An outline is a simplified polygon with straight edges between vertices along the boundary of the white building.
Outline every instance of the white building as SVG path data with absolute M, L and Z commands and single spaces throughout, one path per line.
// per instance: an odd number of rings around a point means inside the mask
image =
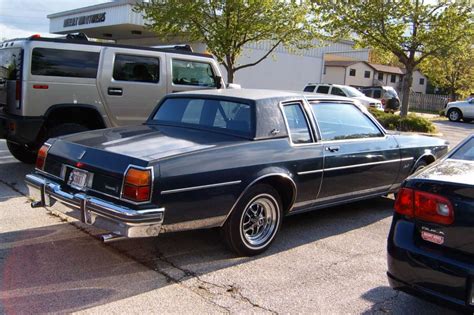
M 365 61 L 355 60 L 331 60 L 325 62 L 325 66 L 323 78 L 323 82 L 327 83 L 349 85 L 357 87 L 382 86 L 391 86 L 400 91 L 402 87 L 402 81 L 405 73 L 404 68 L 369 63 Z M 413 74 L 412 91 L 418 93 L 426 93 L 427 79 L 418 69 Z
M 368 50 L 353 50 L 353 43 L 349 41 L 341 41 L 336 43 L 329 43 L 325 46 L 294 52 L 290 52 L 283 47 L 277 47 L 273 54 L 256 66 L 243 69 L 235 73 L 235 83 L 240 83 L 242 87 L 257 88 L 268 88 L 301 90 L 309 82 L 321 82 L 323 59 L 330 55 L 342 55 L 347 58 L 368 61 Z M 50 20 L 50 33 L 63 34 L 81 32 L 92 38 L 113 40 L 117 43 L 123 44 L 149 46 L 168 44 L 161 41 L 151 32 L 145 28 L 145 21 L 141 13 L 133 12 L 133 7 L 137 0 L 115 0 L 115 1 L 47 15 Z M 255 42 L 246 46 L 242 55 L 238 61 L 239 65 L 256 61 L 270 49 L 270 42 Z M 174 42 L 171 44 L 190 44 L 193 49 L 198 52 L 205 52 L 206 46 L 202 43 Z M 222 66 L 222 71 L 226 79 L 225 71 Z

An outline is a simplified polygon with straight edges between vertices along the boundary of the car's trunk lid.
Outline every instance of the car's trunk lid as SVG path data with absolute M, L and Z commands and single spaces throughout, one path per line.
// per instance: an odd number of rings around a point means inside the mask
M 467 255 L 474 256 L 474 163 L 466 161 L 452 160 L 448 159 L 439 164 L 434 165 L 427 170 L 416 175 L 415 178 L 422 180 L 417 183 L 417 189 L 423 190 L 448 198 L 452 205 L 454 210 L 454 222 L 450 225 L 443 225 L 430 223 L 417 220 L 417 224 L 419 233 L 420 241 L 433 244 Z

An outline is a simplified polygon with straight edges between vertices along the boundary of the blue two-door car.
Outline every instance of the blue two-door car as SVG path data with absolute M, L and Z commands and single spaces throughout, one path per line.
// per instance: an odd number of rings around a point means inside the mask
M 358 200 L 380 196 L 397 190 L 401 182 L 416 169 L 432 162 L 448 151 L 446 143 L 436 138 L 407 135 L 389 135 L 365 109 L 354 104 L 352 100 L 334 96 L 263 90 L 249 90 L 241 89 L 178 93 L 166 96 L 160 103 L 144 125 L 92 131 L 49 140 L 39 152 L 35 173 L 27 175 L 26 182 L 35 201 L 31 205 L 50 207 L 65 203 L 68 207 L 56 207 L 79 220 L 111 232 L 113 236 L 132 237 L 156 236 L 161 232 L 203 228 L 222 227 L 225 240 L 231 249 L 242 255 L 255 255 L 267 249 L 280 227 L 283 216 Z
M 404 182 L 398 194 L 395 206 L 395 211 L 388 239 L 388 277 L 391 287 L 426 298 L 438 303 L 457 308 L 470 313 L 474 313 L 474 133 L 462 142 L 447 155 L 435 163 L 410 177 Z

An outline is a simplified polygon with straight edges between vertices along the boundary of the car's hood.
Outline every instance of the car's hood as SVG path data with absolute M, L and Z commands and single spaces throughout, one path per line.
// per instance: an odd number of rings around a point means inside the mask
M 149 161 L 176 155 L 210 148 L 230 142 L 243 141 L 241 138 L 200 130 L 185 128 L 167 126 L 147 125 L 124 127 L 97 130 L 70 135 L 59 138 L 54 145 L 55 147 L 61 144 L 79 145 L 85 148 L 100 150 Z
M 450 182 L 469 185 L 474 185 L 474 163 L 470 161 L 457 160 L 451 159 L 447 159 L 435 164 L 414 175 L 413 177 L 416 178 L 428 180 Z
M 454 102 L 450 102 L 449 101 L 448 106 L 454 106 L 465 105 L 469 105 L 469 102 L 467 101 L 456 101 Z

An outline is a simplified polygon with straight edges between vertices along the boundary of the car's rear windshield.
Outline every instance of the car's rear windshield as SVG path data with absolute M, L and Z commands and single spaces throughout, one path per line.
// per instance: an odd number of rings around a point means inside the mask
M 474 161 L 474 137 L 471 137 L 470 140 L 469 140 L 459 147 L 450 157 L 452 159 L 466 160 L 470 161 Z
M 159 107 L 157 111 L 152 118 L 152 122 L 171 125 L 177 125 L 218 131 L 246 137 L 253 137 L 254 131 L 253 107 L 249 104 L 226 100 L 199 98 L 167 98 Z

